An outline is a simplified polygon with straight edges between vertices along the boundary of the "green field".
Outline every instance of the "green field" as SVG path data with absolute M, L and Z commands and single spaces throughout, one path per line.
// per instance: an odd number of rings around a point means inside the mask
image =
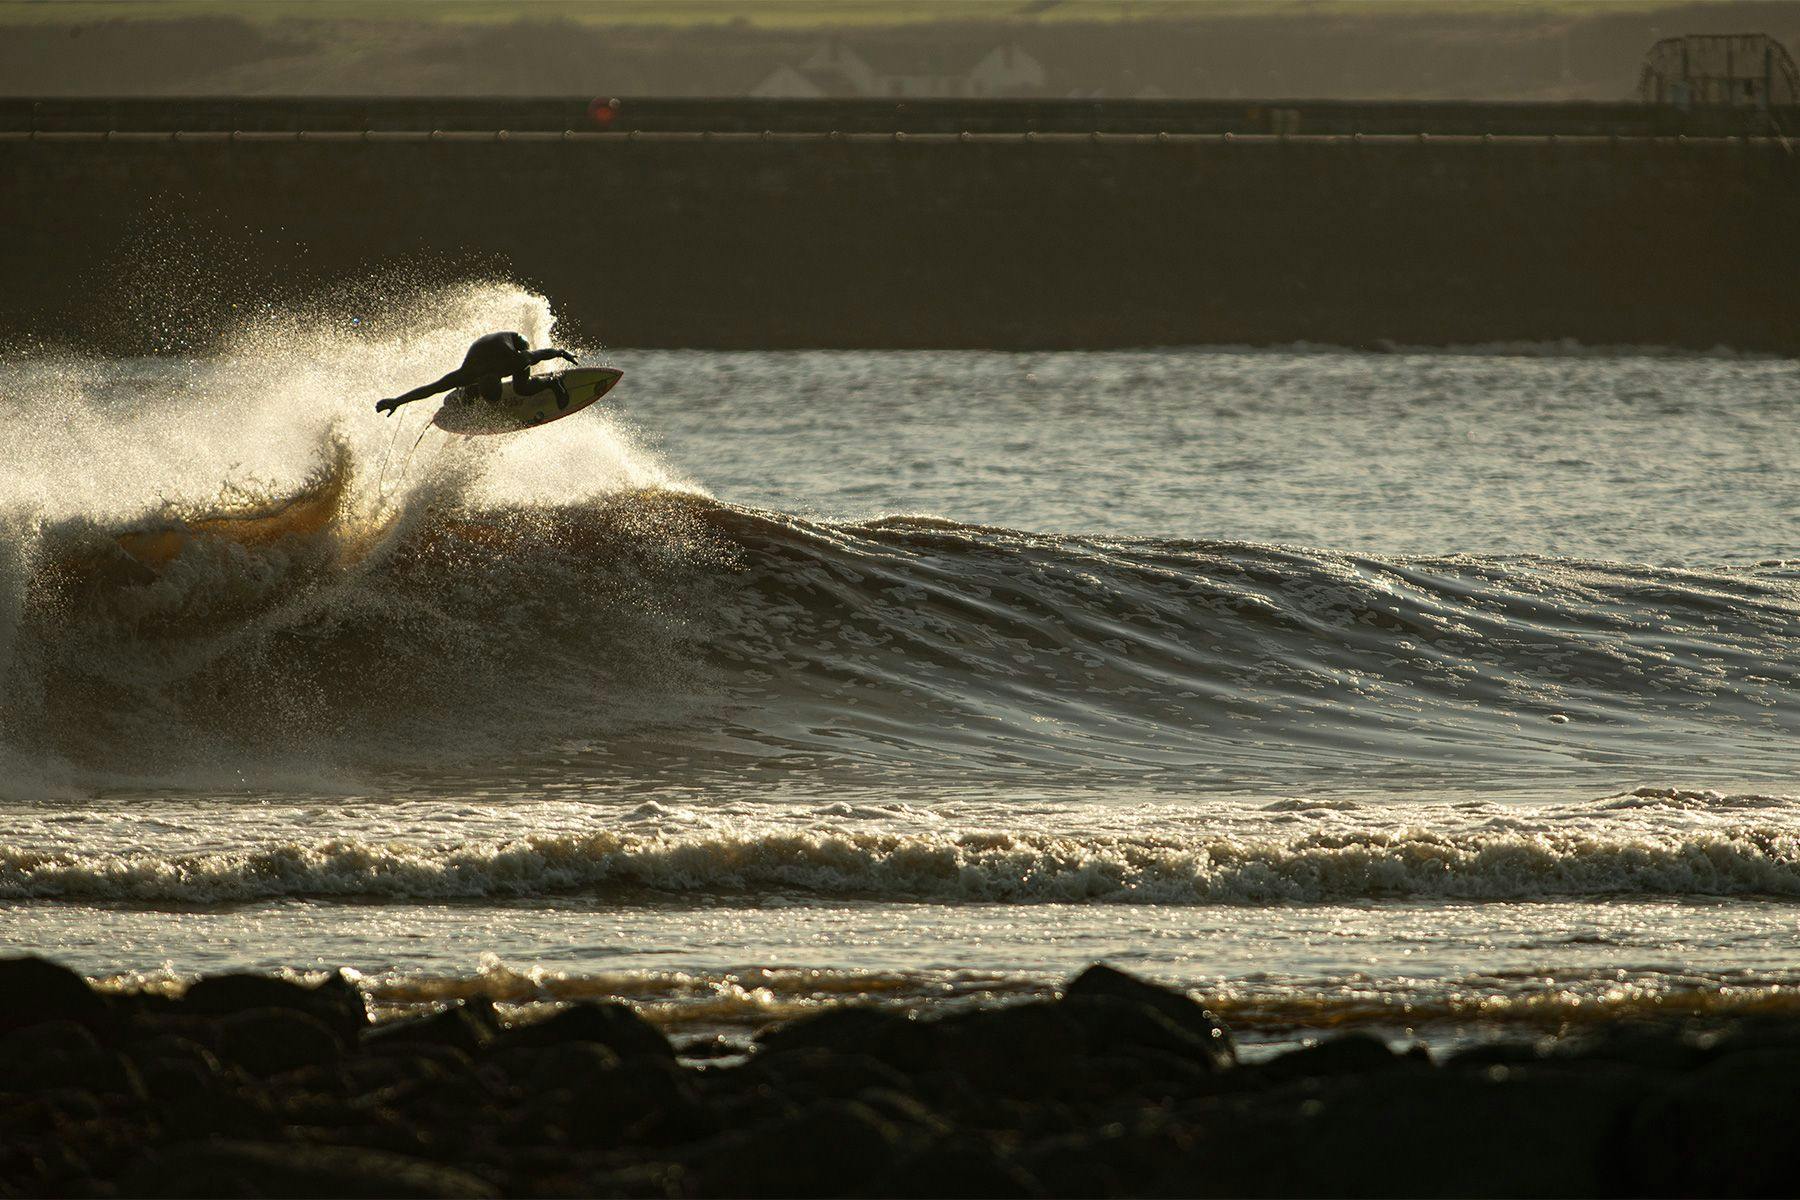
M 0 0 L 0 24 L 53 23 L 81 24 L 122 19 L 161 19 L 232 16 L 247 20 L 388 21 L 463 23 L 513 22 L 521 19 L 574 21 L 582 24 L 679 26 L 738 23 L 769 29 L 905 25 L 951 21 L 1102 22 L 1174 20 L 1259 16 L 1306 18 L 1408 14 L 1456 16 L 1482 13 L 1568 17 L 1688 7 L 1696 3 L 1727 5 L 1733 0 L 1311 0 L 531 0 L 525 3 L 501 4 L 461 0 L 165 0 Z

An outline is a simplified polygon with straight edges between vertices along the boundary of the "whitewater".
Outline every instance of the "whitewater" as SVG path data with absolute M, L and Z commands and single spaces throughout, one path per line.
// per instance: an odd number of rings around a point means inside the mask
M 1800 1009 L 1792 951 L 1800 909 L 1800 539 L 1794 360 L 1567 345 L 1370 353 L 1309 346 L 1036 354 L 574 350 L 626 378 L 598 409 L 516 437 L 461 439 L 426 429 L 430 401 L 383 421 L 372 402 L 447 370 L 476 335 L 502 328 L 555 344 L 550 302 L 495 282 L 414 293 L 372 313 L 254 313 L 216 338 L 143 359 L 29 346 L 0 354 L 0 694 L 0 938 L 115 984 L 175 985 L 203 971 L 356 969 L 378 1002 L 396 1009 L 481 993 L 522 1007 L 592 994 L 625 996 L 677 1031 L 730 1032 L 854 996 L 920 1007 L 1035 994 L 1097 958 L 1199 989 L 1252 1043 L 1350 1024 L 1447 1041 L 1641 1011 L 1750 1012 Z

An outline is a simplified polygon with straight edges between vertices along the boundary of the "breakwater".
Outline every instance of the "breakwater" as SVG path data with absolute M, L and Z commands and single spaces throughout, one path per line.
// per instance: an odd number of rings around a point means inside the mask
M 689 132 L 589 128 L 563 130 L 16 130 L 0 133 L 0 220 L 14 235 L 0 269 L 0 327 L 8 336 L 154 344 L 144 314 L 201 325 L 249 305 L 391 291 L 393 280 L 505 275 L 545 291 L 582 340 L 632 346 L 1076 347 L 1225 343 L 1443 344 L 1555 339 L 1800 352 L 1800 308 L 1778 248 L 1800 224 L 1800 161 L 1783 138 L 1726 137 L 998 132 Z
M 667 97 L 290 97 L 0 97 L 0 131 L 391 131 L 501 129 L 515 131 L 957 133 L 963 132 L 1297 134 L 1697 137 L 1754 136 L 1800 131 L 1800 107 L 1706 106 L 1615 102 L 1119 99 L 795 99 Z

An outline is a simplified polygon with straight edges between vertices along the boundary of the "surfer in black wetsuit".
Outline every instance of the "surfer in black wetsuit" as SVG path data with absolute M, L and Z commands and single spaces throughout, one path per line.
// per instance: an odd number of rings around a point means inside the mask
M 469 388 L 493 404 L 501 401 L 501 379 L 511 374 L 516 396 L 527 397 L 547 389 L 555 392 L 559 409 L 569 406 L 570 400 L 565 384 L 557 377 L 531 378 L 529 371 L 535 363 L 560 358 L 572 365 L 577 361 L 568 351 L 552 348 L 532 352 L 527 341 L 517 332 L 497 332 L 478 338 L 469 348 L 461 367 L 430 384 L 422 385 L 396 397 L 377 401 L 376 412 L 390 414 L 401 405 L 458 388 Z

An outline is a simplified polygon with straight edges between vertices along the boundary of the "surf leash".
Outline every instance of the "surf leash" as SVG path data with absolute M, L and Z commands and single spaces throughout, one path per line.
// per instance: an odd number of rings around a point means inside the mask
M 385 495 L 384 486 L 386 469 L 397 441 L 400 430 L 404 423 L 404 414 L 397 422 L 396 420 L 393 433 L 378 474 L 377 495 L 378 504 L 385 503 Z

